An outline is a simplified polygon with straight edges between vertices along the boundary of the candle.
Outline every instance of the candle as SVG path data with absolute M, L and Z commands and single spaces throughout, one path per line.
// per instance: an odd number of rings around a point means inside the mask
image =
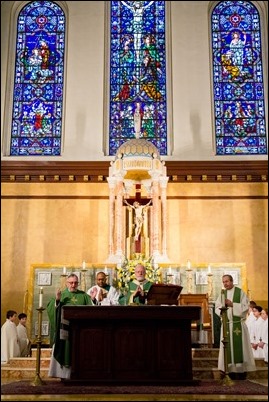
M 191 265 L 191 264 L 189 260 L 188 259 L 187 266 L 190 271 Z
M 170 266 L 168 271 L 170 276 L 172 273 L 171 266 Z
M 43 306 L 43 287 L 40 287 L 39 292 L 39 308 L 42 308 Z
M 208 269 L 208 274 L 211 274 L 211 268 L 209 264 Z
M 66 275 L 66 267 L 64 265 L 63 270 L 63 275 Z
M 221 292 L 221 301 L 222 307 L 225 307 L 225 296 L 224 289 L 222 289 Z
M 104 271 L 107 276 L 108 274 L 108 270 L 106 266 L 105 267 Z
M 86 269 L 86 265 L 85 261 L 83 261 L 82 266 L 83 270 Z

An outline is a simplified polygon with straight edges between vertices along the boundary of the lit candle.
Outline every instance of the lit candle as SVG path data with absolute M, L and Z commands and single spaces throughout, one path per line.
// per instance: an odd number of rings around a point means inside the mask
M 43 287 L 40 287 L 39 292 L 39 308 L 42 308 L 43 306 Z
M 208 274 L 211 274 L 211 268 L 209 264 L 208 269 Z
M 86 265 L 85 261 L 83 261 L 82 266 L 83 270 L 86 269 Z
M 108 274 L 108 270 L 106 266 L 105 267 L 104 271 L 107 276 Z
M 191 264 L 189 260 L 188 259 L 187 266 L 190 271 L 191 265 Z
M 171 266 L 170 266 L 168 271 L 170 276 L 172 273 Z
M 66 275 L 66 267 L 64 265 L 63 270 L 63 275 Z
M 221 292 L 221 301 L 222 307 L 225 307 L 225 296 L 224 289 L 222 289 Z

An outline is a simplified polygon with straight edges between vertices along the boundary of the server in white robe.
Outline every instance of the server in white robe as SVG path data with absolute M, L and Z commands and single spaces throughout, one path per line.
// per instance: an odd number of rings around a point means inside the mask
M 6 314 L 6 319 L 5 323 L 1 326 L 1 364 L 9 362 L 10 359 L 14 357 L 20 357 L 20 349 L 18 336 L 16 323 L 17 315 L 16 311 L 12 310 L 8 310 Z

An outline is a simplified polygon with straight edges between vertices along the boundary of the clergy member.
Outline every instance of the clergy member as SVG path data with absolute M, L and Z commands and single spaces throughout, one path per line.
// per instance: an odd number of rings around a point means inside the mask
M 140 263 L 138 263 L 134 269 L 135 279 L 129 282 L 128 285 L 128 292 L 126 297 L 127 299 L 127 304 L 145 304 L 146 300 L 146 297 L 147 293 L 152 285 L 152 282 L 148 281 L 145 277 L 146 273 L 146 269 L 144 265 Z M 121 298 L 120 303 L 125 304 L 123 302 L 124 298 Z
M 94 305 L 87 293 L 78 289 L 78 277 L 74 274 L 70 274 L 67 278 L 67 287 L 62 293 L 59 288 L 56 292 L 56 297 L 50 300 L 47 306 L 47 310 L 50 323 L 51 333 L 51 339 L 53 340 L 52 353 L 48 376 L 51 377 L 59 377 L 65 379 L 69 379 L 71 374 L 71 354 L 69 338 L 69 321 L 62 318 L 62 306 L 67 305 Z
M 245 292 L 238 287 L 235 287 L 233 283 L 233 277 L 226 274 L 222 276 L 223 290 L 217 299 L 215 305 L 215 311 L 218 316 L 222 316 L 222 306 L 227 308 L 227 322 L 228 343 L 227 348 L 228 352 L 227 367 L 229 375 L 232 379 L 246 379 L 246 373 L 250 371 L 256 371 L 255 363 L 251 347 L 249 333 L 245 321 L 249 307 L 249 301 Z M 224 346 L 222 341 L 223 337 L 223 324 L 222 322 L 221 330 L 220 345 L 218 363 L 218 369 L 225 373 Z

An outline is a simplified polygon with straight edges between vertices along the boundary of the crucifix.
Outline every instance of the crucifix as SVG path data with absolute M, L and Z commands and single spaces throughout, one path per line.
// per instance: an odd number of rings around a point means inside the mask
M 140 184 L 136 184 L 136 189 L 135 198 L 133 199 L 131 203 L 124 199 L 124 203 L 128 206 L 134 210 L 134 222 L 135 234 L 134 238 L 135 242 L 135 252 L 137 253 L 141 253 L 142 249 L 141 240 L 141 231 L 144 223 L 145 217 L 145 213 L 149 205 L 151 204 L 152 200 L 142 199 L 141 196 L 141 186 Z

